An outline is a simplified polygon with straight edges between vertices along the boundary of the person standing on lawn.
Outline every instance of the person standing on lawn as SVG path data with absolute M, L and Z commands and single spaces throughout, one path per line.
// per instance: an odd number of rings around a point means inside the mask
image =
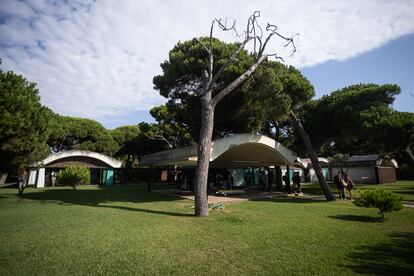
M 18 194 L 21 195 L 22 195 L 24 190 L 26 186 L 27 174 L 28 173 L 24 170 L 20 176 L 19 175 L 18 182 L 18 187 L 19 191 Z
M 261 191 L 265 191 L 268 187 L 268 175 L 266 170 L 262 170 L 261 173 L 261 180 L 260 178 L 261 186 L 260 184 L 261 188 Z
M 344 187 L 343 183 L 344 181 L 342 177 L 341 171 L 338 171 L 338 174 L 335 176 L 334 181 L 335 185 L 337 186 L 340 200 L 345 200 L 345 196 Z
M 290 180 L 289 177 L 290 179 L 289 173 L 287 170 L 285 174 L 282 178 L 283 182 L 284 180 L 285 186 L 285 190 L 289 195 L 291 192 Z
M 352 200 L 353 198 L 352 191 L 354 187 L 355 186 L 353 181 L 347 173 L 345 173 L 344 178 L 345 181 L 347 185 L 346 188 L 349 194 L 349 199 Z
M 294 176 L 292 177 L 292 181 L 293 183 L 296 187 L 297 193 L 300 194 L 301 192 L 301 185 L 300 181 L 301 181 L 300 177 L 299 172 L 295 172 Z

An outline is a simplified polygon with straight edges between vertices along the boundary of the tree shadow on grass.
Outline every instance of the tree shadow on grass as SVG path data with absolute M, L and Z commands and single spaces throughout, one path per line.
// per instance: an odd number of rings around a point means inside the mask
M 267 202 L 284 203 L 296 203 L 300 204 L 315 203 L 325 203 L 329 201 L 324 200 L 308 198 L 300 197 L 286 197 L 284 198 L 260 198 L 250 199 L 250 201 L 263 201 Z
M 131 203 L 135 204 L 153 202 L 168 202 L 180 200 L 180 198 L 170 196 L 146 191 L 144 187 L 109 187 L 111 188 L 89 189 L 81 189 L 74 191 L 69 188 L 67 189 L 48 189 L 43 191 L 27 192 L 19 197 L 23 199 L 36 200 L 46 204 L 58 204 L 62 206 L 71 205 L 78 205 L 103 208 L 109 208 L 130 211 L 143 212 L 153 214 L 176 216 L 193 216 L 193 214 L 147 209 L 133 207 L 120 205 L 112 205 L 115 203 Z
M 414 195 L 414 189 L 413 191 L 407 190 L 399 190 L 401 191 L 396 191 L 397 194 L 408 195 Z
M 385 275 L 414 275 L 414 233 L 400 232 L 395 232 L 390 235 L 392 242 L 384 243 L 368 246 L 362 246 L 356 249 L 357 250 L 346 257 L 350 260 L 351 265 L 346 266 L 354 271 L 354 272 L 362 274 Z
M 2 188 L 7 189 L 13 188 L 17 189 L 18 187 L 17 183 L 8 183 L 4 184 L 0 184 L 0 189 L 4 189 Z
M 329 216 L 329 218 L 331 218 L 341 220 L 349 221 L 366 222 L 382 222 L 381 218 L 379 217 L 374 217 L 362 215 L 337 215 L 333 216 Z

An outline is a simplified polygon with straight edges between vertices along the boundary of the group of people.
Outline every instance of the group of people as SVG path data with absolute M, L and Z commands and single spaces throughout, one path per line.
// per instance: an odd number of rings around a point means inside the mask
M 339 197 L 341 200 L 345 200 L 346 199 L 345 194 L 345 188 L 348 192 L 350 201 L 353 198 L 352 191 L 355 185 L 354 183 L 347 173 L 342 171 L 338 171 L 338 174 L 335 176 L 334 181 L 334 182 L 338 189 Z
M 261 169 L 258 173 L 259 174 L 255 174 L 255 171 L 252 169 L 248 169 L 245 174 L 244 177 L 244 182 L 248 187 L 253 186 L 258 184 L 261 191 L 268 191 L 271 187 L 271 179 L 272 177 L 271 172 L 265 169 Z
M 233 176 L 230 171 L 226 170 L 223 171 L 218 173 L 217 173 L 215 177 L 215 181 L 216 187 L 221 188 L 219 189 L 229 190 L 233 188 L 234 184 L 234 180 Z
M 301 192 L 301 178 L 299 174 L 299 172 L 294 172 L 294 175 L 292 176 L 293 188 L 293 192 L 300 194 Z M 291 193 L 290 180 L 289 172 L 286 172 L 282 179 L 285 183 L 285 186 L 286 192 L 290 194 Z

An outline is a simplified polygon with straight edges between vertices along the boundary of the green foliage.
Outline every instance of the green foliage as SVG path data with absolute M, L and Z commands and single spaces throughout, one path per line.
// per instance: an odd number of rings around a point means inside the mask
M 384 213 L 386 212 L 397 211 L 402 209 L 402 197 L 396 195 L 391 192 L 380 189 L 372 190 L 361 191 L 358 198 L 354 202 L 355 205 L 362 207 L 374 207 L 379 209 L 379 213 L 382 215 L 382 219 L 384 219 Z
M 208 206 L 209 209 L 216 210 L 221 209 L 221 210 L 225 209 L 225 205 L 223 203 L 219 202 L 217 203 L 209 203 Z
M 109 131 L 104 128 L 101 124 L 96 121 L 89 119 L 61 116 L 55 113 L 51 122 L 51 132 L 48 140 L 48 144 L 54 152 L 58 152 L 62 150 L 69 150 L 74 149 L 91 151 L 103 153 L 109 155 L 114 155 L 118 150 L 119 146 L 112 137 Z
M 63 170 L 58 173 L 57 180 L 59 184 L 68 185 L 72 186 L 75 190 L 77 185 L 83 185 L 90 184 L 90 172 L 89 168 L 83 166 L 75 165 L 69 165 Z
M 39 93 L 35 83 L 28 82 L 25 78 L 10 71 L 6 73 L 0 69 L 0 172 L 7 172 L 10 174 L 17 174 L 24 168 L 35 162 L 40 160 L 48 155 L 48 148 L 46 144 L 46 140 L 48 136 L 48 124 L 50 111 L 41 105 L 40 100 Z
M 159 91 L 160 95 L 168 99 L 167 105 L 169 113 L 173 114 L 175 122 L 179 122 L 186 127 L 186 130 L 194 140 L 198 139 L 201 123 L 201 110 L 200 97 L 203 85 L 202 72 L 207 69 L 208 57 L 205 50 L 199 43 L 189 40 L 190 41 L 180 42 L 170 51 L 168 60 L 161 64 L 163 74 L 154 77 L 153 81 L 155 89 Z M 230 125 L 233 129 L 244 128 L 244 124 L 233 119 L 236 114 L 235 109 L 243 101 L 239 94 L 240 88 L 238 89 L 225 98 L 217 107 L 214 125 L 214 136 L 217 137 L 222 133 L 227 131 Z M 254 60 L 253 56 L 249 55 L 247 51 L 243 50 L 237 56 L 237 62 L 226 68 L 220 78 L 216 81 L 214 86 L 213 95 L 223 88 L 249 68 Z M 225 43 L 217 39 L 213 39 L 214 63 L 214 70 L 218 70 L 238 47 L 238 43 Z M 208 38 L 200 38 L 200 40 L 208 44 Z M 224 116 L 220 110 L 227 111 Z
M 150 113 L 157 122 L 157 124 L 153 124 L 148 130 L 146 134 L 150 139 L 155 139 L 164 142 L 170 148 L 176 148 L 179 146 L 187 146 L 193 141 L 184 124 L 175 120 L 176 114 L 172 111 L 168 109 L 168 106 L 164 105 L 159 105 L 161 106 L 156 106 L 151 109 Z
M 110 131 L 112 137 L 119 146 L 118 150 L 115 154 L 116 157 L 124 161 L 126 166 L 130 168 L 134 164 L 138 164 L 139 158 L 140 149 L 141 145 L 138 141 L 141 134 L 140 129 L 138 125 L 130 125 L 126 126 L 122 126 Z
M 356 154 L 378 153 L 382 149 L 386 150 L 384 142 L 396 145 L 395 140 L 387 138 L 384 131 L 392 132 L 391 125 L 395 126 L 399 129 L 395 123 L 399 119 L 385 119 L 394 111 L 390 108 L 396 96 L 400 93 L 400 89 L 397 85 L 387 84 L 383 85 L 371 84 L 359 84 L 350 86 L 334 92 L 306 105 L 302 113 L 303 123 L 304 126 L 310 136 L 315 147 L 321 150 L 323 154 L 329 155 L 333 155 L 340 152 L 345 152 Z M 382 126 L 388 125 L 390 127 L 386 131 Z
M 268 61 L 263 63 L 245 83 L 223 99 L 215 108 L 213 137 L 216 138 L 221 137 L 229 133 L 235 133 L 261 131 L 271 122 L 286 120 L 288 112 L 292 107 L 307 101 L 314 95 L 314 88 L 307 79 L 301 75 L 297 69 L 289 67 L 277 62 Z M 202 90 L 202 71 L 207 68 L 207 57 L 205 49 L 199 44 L 192 41 L 179 42 L 170 52 L 169 59 L 161 64 L 163 74 L 153 78 L 154 87 L 163 96 L 169 100 L 162 112 L 167 111 L 175 123 L 181 123 L 180 128 L 184 128 L 191 135 L 192 139 L 197 140 L 201 124 L 201 113 L 200 94 Z M 241 51 L 237 58 L 237 62 L 227 68 L 214 85 L 213 96 L 244 72 L 254 62 L 254 56 L 245 51 Z M 238 43 L 227 43 L 214 39 L 213 43 L 214 53 L 214 69 L 218 70 L 237 47 Z M 156 118 L 160 115 L 159 110 L 155 110 L 152 115 Z M 200 40 L 207 42 L 205 37 Z M 165 114 L 161 114 L 165 119 Z
M 273 122 L 282 122 L 287 120 L 289 111 L 294 107 L 302 104 L 310 100 L 314 95 L 314 89 L 312 85 L 298 70 L 291 66 L 286 66 L 278 62 L 268 61 L 256 70 L 252 78 L 246 81 L 243 87 L 244 100 L 243 104 L 236 109 L 238 115 L 236 119 L 247 123 L 248 131 L 260 131 L 267 135 L 272 136 L 266 128 L 269 123 L 275 125 Z

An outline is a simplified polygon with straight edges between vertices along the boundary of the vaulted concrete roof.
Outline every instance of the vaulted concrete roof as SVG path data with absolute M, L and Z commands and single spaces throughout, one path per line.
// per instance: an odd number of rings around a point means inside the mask
M 108 165 L 108 167 L 116 168 L 120 168 L 123 162 L 103 154 L 94 152 L 78 150 L 69 150 L 71 151 L 66 151 L 53 154 L 50 155 L 41 162 L 36 166 L 42 167 L 47 166 L 47 165 L 60 160 L 70 160 L 71 158 L 75 158 L 79 157 L 95 159 L 100 161 Z
M 213 141 L 211 150 L 210 167 L 225 167 L 229 168 L 246 167 L 257 167 L 277 165 L 291 165 L 295 164 L 297 158 L 296 154 L 288 149 L 280 143 L 269 137 L 263 135 L 247 134 L 237 134 Z M 172 165 L 187 166 L 191 167 L 196 165 L 197 159 L 197 145 L 193 146 L 159 152 L 143 156 L 140 165 L 144 167 L 149 166 L 167 166 Z

